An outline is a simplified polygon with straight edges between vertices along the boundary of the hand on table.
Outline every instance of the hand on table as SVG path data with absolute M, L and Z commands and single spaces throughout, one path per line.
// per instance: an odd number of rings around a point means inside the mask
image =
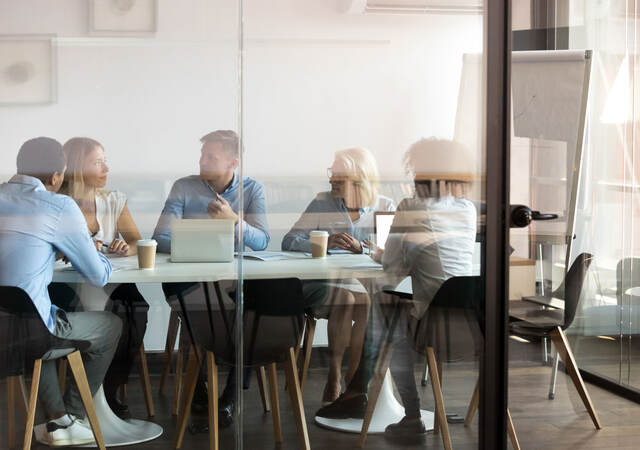
M 107 253 L 114 253 L 118 255 L 123 256 L 127 255 L 130 247 L 124 240 L 118 239 L 114 239 L 106 250 Z
M 370 250 L 370 257 L 375 261 L 379 263 L 381 263 L 383 252 L 384 254 L 384 249 L 383 249 L 373 242 L 365 238 L 364 242 L 364 246 Z
M 335 233 L 337 234 L 330 235 L 328 239 L 328 248 L 338 248 L 360 254 L 363 250 L 361 245 L 359 241 L 347 233 Z
M 93 240 L 94 244 L 98 252 L 102 252 L 103 246 L 104 244 L 102 240 Z
M 238 223 L 238 216 L 233 210 L 228 202 L 222 197 L 218 194 L 216 194 L 217 199 L 211 201 L 208 206 L 207 212 L 210 217 L 214 219 L 233 219 L 234 223 Z

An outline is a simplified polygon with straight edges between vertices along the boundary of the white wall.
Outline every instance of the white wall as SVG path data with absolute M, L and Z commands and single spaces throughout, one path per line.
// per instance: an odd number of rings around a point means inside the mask
M 416 138 L 425 135 L 452 136 L 462 52 L 481 51 L 481 17 L 472 16 L 419 15 L 415 16 L 339 15 L 334 1 L 300 0 L 246 0 L 245 11 L 244 116 L 247 172 L 257 175 L 279 173 L 313 174 L 327 166 L 334 150 L 355 144 L 369 147 L 377 154 L 384 172 L 399 172 L 399 154 Z M 58 102 L 45 107 L 0 107 L 0 133 L 4 150 L 0 155 L 0 167 L 13 168 L 16 149 L 28 137 L 48 134 L 63 140 L 75 135 L 91 135 L 104 143 L 113 173 L 182 173 L 196 170 L 198 147 L 197 137 L 214 128 L 237 128 L 237 24 L 233 2 L 196 0 L 159 1 L 159 28 L 155 37 L 121 39 L 89 37 L 87 1 L 71 0 L 52 2 L 44 0 L 0 1 L 0 33 L 5 34 L 58 34 Z
M 383 177 L 402 179 L 401 156 L 410 143 L 423 136 L 452 137 L 463 53 L 482 51 L 482 20 L 481 16 L 409 15 L 340 15 L 334 0 L 245 0 L 243 121 L 246 153 L 245 172 L 258 178 L 290 177 L 322 179 L 335 151 L 353 145 L 369 147 L 376 155 Z M 236 2 L 219 0 L 158 0 L 158 32 L 153 36 L 119 38 L 90 36 L 87 1 L 79 0 L 0 0 L 0 34 L 57 34 L 57 102 L 48 106 L 0 107 L 0 173 L 4 179 L 15 170 L 15 156 L 21 143 L 32 136 L 48 135 L 63 141 L 78 134 L 94 137 L 104 144 L 111 171 L 112 188 L 116 179 L 127 178 L 125 192 L 130 196 L 132 212 L 144 233 L 150 233 L 171 180 L 180 175 L 197 172 L 198 137 L 217 128 L 238 129 L 238 27 Z M 161 332 L 147 346 L 162 348 Z M 153 178 L 153 188 L 144 187 Z

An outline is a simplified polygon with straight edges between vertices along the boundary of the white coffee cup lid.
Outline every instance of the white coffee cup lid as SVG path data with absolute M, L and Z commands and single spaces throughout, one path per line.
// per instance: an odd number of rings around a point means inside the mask
M 322 230 L 314 230 L 310 232 L 310 238 L 311 236 L 322 237 L 328 237 L 329 235 L 330 234 L 326 231 Z
M 146 247 L 151 246 L 157 246 L 157 244 L 156 240 L 152 239 L 143 239 L 137 241 L 137 246 L 142 246 Z

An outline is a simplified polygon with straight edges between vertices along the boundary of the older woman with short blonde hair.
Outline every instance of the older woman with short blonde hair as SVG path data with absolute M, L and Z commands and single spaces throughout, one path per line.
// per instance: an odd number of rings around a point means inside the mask
M 337 151 L 332 166 L 327 170 L 331 191 L 319 193 L 284 238 L 282 244 L 282 250 L 311 252 L 309 233 L 314 230 L 323 230 L 329 232 L 328 247 L 330 252 L 364 253 L 366 249 L 364 242 L 373 232 L 374 211 L 393 211 L 395 207 L 392 200 L 378 193 L 379 177 L 376 161 L 372 153 L 367 149 L 356 147 Z M 330 354 L 329 373 L 322 400 L 326 403 L 334 401 L 341 394 L 341 366 L 346 347 L 350 347 L 350 359 L 345 380 L 349 382 L 358 367 L 368 318 L 370 301 L 366 290 L 357 280 L 307 281 L 302 285 L 306 305 L 313 313 L 315 317 L 328 318 L 328 333 Z

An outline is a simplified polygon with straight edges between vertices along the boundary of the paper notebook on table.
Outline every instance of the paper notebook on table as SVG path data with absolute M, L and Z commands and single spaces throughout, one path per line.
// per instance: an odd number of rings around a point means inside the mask
M 253 251 L 243 253 L 243 257 L 247 259 L 251 259 L 263 261 L 272 261 L 292 259 L 298 259 L 302 257 L 294 254 L 270 251 Z

